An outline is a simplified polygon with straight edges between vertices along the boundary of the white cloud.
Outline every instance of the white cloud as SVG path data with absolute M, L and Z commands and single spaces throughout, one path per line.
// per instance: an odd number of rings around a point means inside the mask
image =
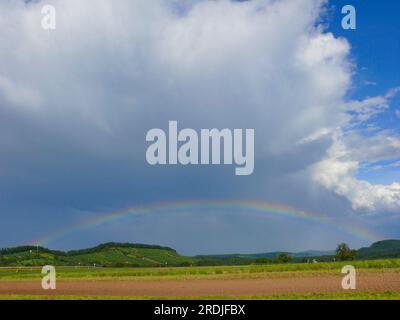
M 400 168 L 400 161 L 397 161 L 383 165 L 375 165 L 371 166 L 371 169 L 374 170 L 383 170 L 389 168 Z
M 335 131 L 333 144 L 328 151 L 325 159 L 312 166 L 312 174 L 315 180 L 326 188 L 333 190 L 340 195 L 350 199 L 354 210 L 368 210 L 369 212 L 396 211 L 400 208 L 400 183 L 395 183 L 388 185 L 375 185 L 363 180 L 357 179 L 356 176 L 361 166 L 365 167 L 376 162 L 388 160 L 394 160 L 400 157 L 400 138 L 394 131 L 381 129 L 374 124 L 372 135 L 368 126 L 364 127 L 365 123 L 376 115 L 389 109 L 390 100 L 400 91 L 396 88 L 391 90 L 384 96 L 373 97 L 362 101 L 354 101 L 347 104 L 348 110 L 353 112 L 342 125 Z M 372 166 L 370 170 L 384 169 L 383 166 Z
M 326 128 L 320 128 L 315 132 L 308 136 L 304 138 L 303 138 L 297 142 L 298 145 L 310 143 L 321 139 L 331 134 L 332 133 L 332 129 Z
M 376 97 L 368 98 L 364 100 L 360 101 L 353 101 L 347 104 L 348 111 L 356 112 L 356 116 L 352 117 L 353 122 L 357 123 L 364 122 L 368 120 L 374 116 L 380 113 L 387 111 L 389 107 L 388 102 L 388 98 L 384 96 L 378 96 Z
M 178 14 L 163 1 L 118 1 L 100 0 L 96 6 L 77 0 L 64 1 L 54 0 L 49 2 L 57 7 L 58 22 L 56 31 L 46 32 L 40 28 L 40 2 L 24 6 L 2 1 L 0 11 L 9 13 L 0 20 L 0 28 L 7 31 L 0 41 L 0 48 L 9 48 L 0 52 L 0 59 L 7 62 L 0 75 L 13 83 L 18 83 L 24 78 L 25 92 L 37 93 L 42 99 L 40 107 L 47 119 L 41 126 L 57 126 L 58 132 L 83 144 L 79 128 L 94 131 L 90 139 L 98 139 L 97 134 L 128 135 L 142 139 L 141 130 L 163 124 L 176 117 L 184 126 L 235 126 L 256 128 L 261 136 L 269 136 L 258 147 L 258 156 L 278 155 L 291 150 L 294 142 L 336 127 L 343 98 L 350 83 L 351 75 L 347 58 L 350 48 L 348 43 L 314 26 L 325 0 L 273 1 L 269 0 L 242 2 L 220 1 L 193 1 L 184 14 Z M 71 130 L 70 121 L 74 122 L 75 130 Z
M 359 162 L 367 162 L 371 163 L 386 160 L 396 159 L 400 157 L 400 137 L 390 130 L 381 130 L 370 136 L 364 135 L 362 131 L 353 131 L 346 133 L 344 141 L 346 145 L 348 152 L 347 156 L 349 159 L 353 159 Z
M 376 86 L 377 84 L 377 82 L 366 80 L 362 83 L 366 86 Z
M 312 173 L 316 181 L 325 187 L 334 191 L 340 195 L 348 198 L 351 202 L 354 210 L 366 210 L 370 212 L 375 212 L 391 210 L 398 210 L 400 207 L 400 183 L 394 183 L 390 185 L 375 185 L 363 180 L 356 179 L 356 174 L 360 164 L 356 161 L 349 158 L 349 153 L 341 140 L 341 136 L 334 138 L 334 143 L 329 152 L 327 158 L 318 163 L 312 167 Z

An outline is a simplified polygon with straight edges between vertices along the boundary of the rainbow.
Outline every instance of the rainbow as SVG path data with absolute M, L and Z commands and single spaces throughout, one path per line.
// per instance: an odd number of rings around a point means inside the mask
M 56 240 L 75 232 L 97 226 L 106 222 L 110 222 L 125 218 L 127 217 L 175 211 L 199 209 L 240 210 L 245 210 L 249 212 L 259 212 L 266 214 L 292 218 L 319 223 L 319 224 L 331 226 L 352 235 L 364 240 L 373 241 L 381 240 L 383 238 L 375 234 L 366 228 L 358 226 L 338 224 L 326 215 L 298 209 L 282 204 L 276 204 L 262 201 L 228 200 L 211 201 L 205 200 L 194 200 L 190 201 L 167 202 L 141 206 L 134 206 L 121 210 L 99 214 L 95 217 L 83 220 L 76 224 L 67 226 L 45 236 L 30 242 L 31 244 L 44 246 L 50 244 Z

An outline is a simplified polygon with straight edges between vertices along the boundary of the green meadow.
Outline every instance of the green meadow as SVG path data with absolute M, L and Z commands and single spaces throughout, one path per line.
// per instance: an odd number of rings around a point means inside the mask
M 369 270 L 398 269 L 400 278 L 400 259 L 384 259 L 380 260 L 363 260 L 347 262 L 296 263 L 279 264 L 228 266 L 210 266 L 172 267 L 140 268 L 117 268 L 95 267 L 57 267 L 57 279 L 96 279 L 100 280 L 115 279 L 176 279 L 199 278 L 250 278 L 284 276 L 290 277 L 313 273 L 331 273 L 340 274 L 342 267 L 348 264 L 352 265 L 358 270 Z M 41 278 L 41 268 L 37 267 L 6 267 L 0 269 L 0 280 L 24 280 Z

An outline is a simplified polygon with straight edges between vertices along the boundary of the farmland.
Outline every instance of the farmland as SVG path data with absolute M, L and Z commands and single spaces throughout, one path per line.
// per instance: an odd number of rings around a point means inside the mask
M 250 255 L 229 255 L 188 257 L 180 254 L 172 248 L 150 245 L 136 244 L 106 243 L 93 248 L 64 252 L 28 246 L 0 250 L 0 299 L 240 299 L 400 299 L 400 260 L 398 256 L 399 241 L 384 241 L 360 250 L 363 259 L 357 259 L 349 261 L 334 261 L 335 257 L 330 255 L 315 257 L 308 255 L 295 254 L 285 263 L 280 262 L 279 252 Z M 343 277 L 342 268 L 349 264 L 355 267 L 357 275 L 357 290 L 344 291 L 341 284 Z M 44 265 L 55 265 L 57 285 L 56 290 L 44 290 L 41 285 L 43 276 L 41 272 Z M 386 258 L 380 259 L 364 259 L 371 254 L 375 257 L 381 257 L 383 251 Z
M 347 262 L 258 265 L 235 266 L 148 268 L 113 268 L 57 267 L 57 291 L 44 291 L 41 287 L 41 268 L 0 268 L 0 299 L 162 299 L 232 299 L 236 298 L 247 299 L 400 299 L 400 259 L 384 259 L 386 260 L 352 261 L 357 270 L 357 290 L 345 292 L 341 287 L 341 269 Z
M 288 276 L 317 273 L 327 273 L 340 274 L 342 267 L 350 263 L 358 270 L 373 270 L 396 269 L 400 270 L 400 259 L 384 259 L 380 260 L 365 260 L 346 262 L 301 263 L 233 266 L 213 266 L 203 267 L 199 266 L 185 267 L 131 268 L 82 267 L 57 267 L 57 279 L 97 279 L 110 280 L 115 279 L 119 280 L 124 279 L 170 279 L 203 278 L 258 278 L 267 275 L 271 277 L 275 275 L 284 275 Z M 41 268 L 37 267 L 8 267 L 0 268 L 0 280 L 37 279 L 41 278 Z

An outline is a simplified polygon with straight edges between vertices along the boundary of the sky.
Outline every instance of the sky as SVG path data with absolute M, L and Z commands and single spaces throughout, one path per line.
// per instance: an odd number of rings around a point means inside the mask
M 56 30 L 44 30 L 41 25 L 43 1 L 5 0 L 0 5 L 0 247 L 35 244 L 57 249 L 85 248 L 107 241 L 136 242 L 170 246 L 187 255 L 243 252 L 292 251 L 332 249 L 343 240 L 356 249 L 378 240 L 400 238 L 400 67 L 400 21 L 396 18 L 400 5 L 392 1 L 350 1 L 357 10 L 357 30 L 344 30 L 341 25 L 343 1 L 305 0 L 256 0 L 252 1 L 162 0 L 98 0 L 95 6 L 80 0 L 46 0 L 57 9 Z M 188 166 L 179 165 L 151 166 L 146 161 L 146 133 L 153 128 L 167 129 L 170 120 L 177 120 L 179 129 L 250 128 L 255 130 L 255 170 L 251 176 L 235 176 L 233 167 L 228 165 Z

